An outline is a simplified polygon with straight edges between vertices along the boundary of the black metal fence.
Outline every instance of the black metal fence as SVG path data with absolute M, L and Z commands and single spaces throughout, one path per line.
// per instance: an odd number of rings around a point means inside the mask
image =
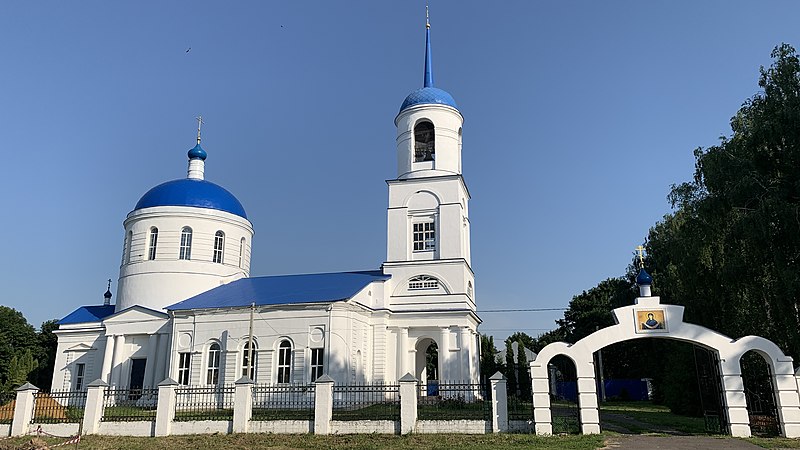
M 461 419 L 478 420 L 491 420 L 491 411 L 490 388 L 488 384 L 458 383 L 439 383 L 434 391 L 429 384 L 419 384 L 418 409 L 418 420 L 457 420 Z
M 224 420 L 233 420 L 235 385 L 225 385 L 223 386 L 181 386 L 176 389 L 176 402 L 175 421 Z
M 68 390 L 62 391 L 57 390 L 49 392 L 39 391 L 34 396 L 34 413 L 32 417 L 32 423 L 78 423 L 82 421 L 84 413 L 87 395 L 86 391 L 74 391 Z
M 507 411 L 509 420 L 514 420 L 533 421 L 533 413 L 532 396 L 528 398 L 521 396 L 513 395 L 509 393 L 507 396 L 507 403 L 508 409 Z
M 333 420 L 400 420 L 400 408 L 399 385 L 395 384 L 358 384 L 356 385 L 334 385 L 333 390 Z
M 158 388 L 135 389 L 123 388 L 106 388 L 103 399 L 104 409 L 101 420 L 108 422 L 151 421 L 156 420 L 156 412 L 158 401 Z
M 297 385 L 287 384 L 275 385 L 262 384 L 252 386 L 252 420 L 313 420 L 315 405 L 315 385 Z
M 8 424 L 12 423 L 14 414 L 16 393 L 14 390 L 9 392 L 0 392 L 0 424 Z

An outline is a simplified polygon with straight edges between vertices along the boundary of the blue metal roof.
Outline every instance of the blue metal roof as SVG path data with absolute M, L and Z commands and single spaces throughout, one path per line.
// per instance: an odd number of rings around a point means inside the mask
M 114 314 L 115 309 L 115 305 L 97 305 L 95 306 L 82 306 L 63 318 L 57 323 L 60 325 L 93 322 L 99 322 L 109 316 Z
M 384 281 L 392 277 L 379 271 L 365 271 L 293 275 L 244 278 L 215 288 L 178 303 L 168 306 L 166 310 L 182 310 L 249 306 L 253 301 L 257 305 L 275 305 L 340 301 L 349 299 L 373 281 Z
M 204 180 L 186 178 L 165 182 L 151 189 L 141 197 L 133 210 L 151 207 L 162 206 L 184 206 L 214 209 L 228 212 L 247 219 L 247 215 L 241 203 L 230 192 L 218 185 Z
M 401 112 L 409 107 L 420 104 L 441 104 L 457 108 L 454 98 L 447 92 L 441 89 L 433 87 L 424 87 L 414 91 L 406 97 L 400 109 Z

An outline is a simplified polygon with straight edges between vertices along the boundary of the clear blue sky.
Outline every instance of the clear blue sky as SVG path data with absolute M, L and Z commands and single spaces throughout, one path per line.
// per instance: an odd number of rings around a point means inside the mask
M 394 118 L 405 96 L 423 83 L 424 1 L 317 1 L 249 2 L 3 2 L 0 6 L 0 147 L 4 170 L 0 182 L 3 212 L 2 304 L 21 310 L 32 324 L 62 317 L 80 305 L 101 303 L 107 278 L 117 279 L 123 241 L 122 221 L 143 193 L 160 182 L 186 176 L 186 151 L 194 145 L 195 115 L 204 115 L 203 145 L 208 153 L 206 177 L 232 191 L 244 205 L 256 229 L 252 275 L 319 272 L 378 268 L 385 257 L 387 188 L 383 180 L 396 177 Z M 494 2 L 431 0 L 432 39 L 436 85 L 452 93 L 464 116 L 463 172 L 471 193 L 473 264 L 479 309 L 564 308 L 572 297 L 608 277 L 621 275 L 651 226 L 670 210 L 666 198 L 671 184 L 691 179 L 693 168 L 692 150 L 730 133 L 729 120 L 744 100 L 757 92 L 758 66 L 770 64 L 770 50 L 782 41 L 800 46 L 800 2 L 685 1 L 667 2 L 528 1 Z M 517 329 L 535 335 L 554 327 L 555 313 L 483 314 L 482 331 L 501 339 Z

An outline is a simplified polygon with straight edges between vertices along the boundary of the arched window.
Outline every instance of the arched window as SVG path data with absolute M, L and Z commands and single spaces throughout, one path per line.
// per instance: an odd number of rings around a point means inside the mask
M 224 234 L 222 231 L 217 231 L 215 234 L 213 254 L 213 263 L 223 263 Z
M 158 228 L 152 227 L 150 230 L 150 237 L 148 257 L 149 260 L 155 260 L 156 258 L 157 245 L 158 233 Z
M 433 161 L 435 153 L 435 138 L 434 127 L 432 123 L 428 121 L 422 121 L 417 124 L 414 129 L 414 143 L 415 157 L 414 162 Z
M 125 240 L 123 254 L 123 264 L 127 264 L 131 262 L 132 239 L 132 231 L 128 231 Z
M 291 343 L 287 340 L 283 340 L 279 346 L 278 360 L 277 383 L 289 383 L 291 379 L 291 361 L 292 357 L 291 350 L 292 352 Z
M 211 385 L 217 385 L 219 381 L 220 362 L 221 348 L 219 344 L 215 342 L 209 347 L 208 356 L 207 377 L 206 384 Z
M 434 277 L 427 275 L 419 275 L 409 279 L 408 289 L 411 290 L 439 289 L 439 281 Z
M 245 238 L 242 238 L 240 242 L 239 263 L 239 267 L 243 269 L 245 260 L 244 256 L 245 248 L 245 242 L 246 244 Z
M 253 347 L 253 351 L 250 350 L 250 342 L 248 342 L 243 346 L 242 367 L 242 376 L 248 376 L 251 380 L 255 380 L 255 364 L 257 360 L 256 347 L 254 343 Z
M 181 238 L 179 255 L 179 259 L 184 260 L 191 260 L 192 229 L 189 227 L 183 227 L 181 231 Z

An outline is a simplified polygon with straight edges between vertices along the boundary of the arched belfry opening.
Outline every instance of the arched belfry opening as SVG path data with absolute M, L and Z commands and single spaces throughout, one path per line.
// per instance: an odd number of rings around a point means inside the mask
M 435 134 L 433 125 L 430 121 L 424 120 L 418 123 L 414 128 L 414 147 L 415 155 L 414 162 L 420 162 L 433 161 L 435 158 Z
M 749 421 L 752 434 L 760 436 L 779 436 L 781 431 L 773 384 L 773 372 L 768 361 L 754 349 L 743 354 L 740 360 L 740 364 Z

